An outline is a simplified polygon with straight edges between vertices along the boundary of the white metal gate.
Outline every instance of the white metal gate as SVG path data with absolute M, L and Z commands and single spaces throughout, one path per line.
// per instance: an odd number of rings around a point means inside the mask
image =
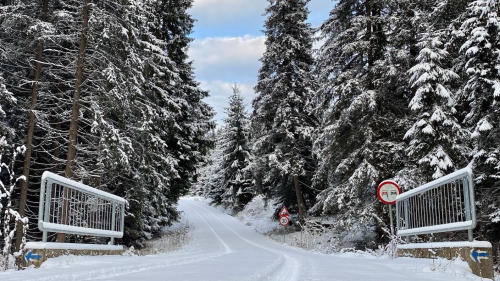
M 43 233 L 43 242 L 47 242 L 47 233 L 51 232 L 94 236 L 107 237 L 112 238 L 112 244 L 114 239 L 123 237 L 124 229 L 124 223 L 125 199 L 114 195 L 68 179 L 49 172 L 44 172 L 42 176 L 42 180 L 40 192 L 39 215 L 38 227 Z
M 471 168 L 466 168 L 404 193 L 400 194 L 396 200 L 397 234 L 400 236 L 407 236 L 408 241 L 410 235 L 415 235 L 462 230 L 468 230 L 469 234 L 469 241 L 472 241 L 472 231 L 476 226 L 476 218 L 474 188 L 472 178 L 473 174 Z

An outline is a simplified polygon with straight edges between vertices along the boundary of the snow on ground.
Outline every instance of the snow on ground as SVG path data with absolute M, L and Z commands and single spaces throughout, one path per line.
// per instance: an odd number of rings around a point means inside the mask
M 458 261 L 432 260 L 404 258 L 392 259 L 375 257 L 362 252 L 351 252 L 333 255 L 314 253 L 281 244 L 258 233 L 237 219 L 192 198 L 183 198 L 178 207 L 185 212 L 185 217 L 193 226 L 190 243 L 180 251 L 170 253 L 141 256 L 119 256 L 85 257 L 66 256 L 48 260 L 41 269 L 32 269 L 19 272 L 15 271 L 0 273 L 0 280 L 16 281 L 27 280 L 33 281 L 110 280 L 130 281 L 134 280 L 171 280 L 188 281 L 257 280 L 318 281 L 322 280 L 341 281 L 413 280 L 417 281 L 430 280 L 482 280 L 471 274 L 465 263 Z
M 181 250 L 184 247 L 189 243 L 192 238 L 191 233 L 193 226 L 185 217 L 186 216 L 182 215 L 180 221 L 168 227 L 165 227 L 162 231 L 161 237 L 146 242 L 146 247 L 137 252 L 142 255 L 158 254 L 163 253 L 167 253 Z M 134 253 L 137 251 L 132 251 L 130 252 Z
M 242 211 L 238 213 L 236 217 L 246 225 L 252 228 L 258 232 L 264 234 L 278 230 L 279 226 L 275 220 L 273 220 L 272 216 L 276 208 L 276 203 L 272 200 L 268 200 L 267 205 L 265 201 L 264 196 L 260 195 L 252 199 L 245 207 Z

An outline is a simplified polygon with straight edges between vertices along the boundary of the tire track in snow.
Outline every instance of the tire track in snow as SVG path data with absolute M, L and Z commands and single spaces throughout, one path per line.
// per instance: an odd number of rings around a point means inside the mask
M 148 271 L 154 269 L 172 266 L 194 263 L 214 258 L 225 255 L 225 253 L 220 253 L 222 254 L 192 256 L 184 258 L 178 259 L 175 261 L 162 261 L 146 263 L 130 264 L 106 268 L 102 268 L 97 270 L 90 270 L 85 272 L 55 275 L 39 278 L 30 278 L 29 281 L 76 281 L 97 280 L 121 276 L 135 273 Z
M 187 204 L 186 206 L 191 209 L 195 211 L 207 225 L 211 230 L 213 233 L 221 243 L 225 249 L 225 254 L 229 254 L 233 252 L 230 247 L 226 244 L 207 220 L 198 211 Z
M 200 204 L 195 203 L 194 206 L 199 207 L 207 211 L 214 217 L 221 222 L 232 232 L 237 236 L 246 242 L 254 246 L 262 249 L 266 251 L 270 252 L 284 256 L 285 261 L 277 264 L 283 264 L 283 266 L 278 266 L 277 271 L 271 270 L 273 274 L 270 276 L 262 276 L 262 274 L 255 274 L 264 277 L 259 279 L 252 279 L 255 280 L 270 280 L 277 281 L 281 280 L 294 281 L 305 280 L 300 278 L 302 267 L 299 261 L 291 256 L 283 253 L 277 250 L 271 249 L 261 245 L 255 243 L 249 240 L 242 236 L 234 230 L 225 222 L 221 219 L 213 212 L 211 208 L 207 208 L 200 203 Z M 186 204 L 190 206 L 190 203 Z M 195 209 L 189 206 L 188 207 Z M 267 271 L 267 269 L 263 271 Z
M 207 225 L 223 246 L 226 252 L 220 254 L 206 255 L 201 255 L 193 257 L 182 258 L 175 261 L 170 261 L 146 263 L 138 264 L 134 265 L 120 266 L 97 270 L 91 270 L 84 273 L 65 274 L 32 280 L 39 281 L 68 281 L 72 280 L 76 281 L 87 280 L 95 280 L 121 276 L 165 267 L 194 263 L 222 256 L 233 252 L 227 243 L 225 243 L 212 226 L 200 212 L 186 204 L 186 206 L 196 212 Z

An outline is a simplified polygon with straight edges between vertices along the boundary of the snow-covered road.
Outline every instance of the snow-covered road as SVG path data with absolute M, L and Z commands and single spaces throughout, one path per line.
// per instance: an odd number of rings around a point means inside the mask
M 44 268 L 19 272 L 0 273 L 0 280 L 18 281 L 49 280 L 60 281 L 79 280 L 113 280 L 128 281 L 145 280 L 149 281 L 160 280 L 186 281 L 233 280 L 284 280 L 288 281 L 327 280 L 355 281 L 390 280 L 458 280 L 464 277 L 463 269 L 443 272 L 439 270 L 433 271 L 428 270 L 431 261 L 405 258 L 391 260 L 316 254 L 303 251 L 284 246 L 257 233 L 234 218 L 193 199 L 187 198 L 180 201 L 179 208 L 185 212 L 185 216 L 194 226 L 191 243 L 181 251 L 174 253 L 138 257 L 140 256 L 71 257 L 63 257 L 47 261 Z M 467 274 L 468 281 L 473 275 Z

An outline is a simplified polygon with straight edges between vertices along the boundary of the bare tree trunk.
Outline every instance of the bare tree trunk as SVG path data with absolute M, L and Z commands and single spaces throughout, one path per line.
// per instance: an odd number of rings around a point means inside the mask
M 21 217 L 25 217 L 25 213 L 27 198 L 27 194 L 29 179 L 33 140 L 35 125 L 35 116 L 34 112 L 37 102 L 39 84 L 42 68 L 41 61 L 43 56 L 44 46 L 44 41 L 40 39 L 38 46 L 38 50 L 36 58 L 36 66 L 32 88 L 30 110 L 26 145 L 25 158 L 23 168 L 23 175 L 26 179 L 21 184 L 21 191 L 19 205 L 19 213 Z M 21 244 L 24 231 L 22 224 L 18 224 L 16 231 L 16 250 L 19 250 Z M 48 0 L 44 0 L 43 5 L 42 20 L 45 21 L 48 13 Z
M 60 145 L 59 138 L 56 137 L 54 141 L 53 148 L 54 149 L 53 154 L 53 158 L 56 163 L 52 169 L 52 172 L 57 174 L 58 170 L 58 160 L 57 160 L 60 156 Z M 55 119 L 55 129 L 56 133 L 60 132 L 61 130 L 61 124 L 63 120 L 61 119 L 62 109 L 60 105 L 58 105 L 57 108 L 57 115 Z M 60 102 L 61 99 L 62 101 L 62 95 L 61 93 L 58 98 Z
M 65 175 L 68 179 L 73 177 L 73 172 L 72 168 L 76 152 L 76 144 L 78 124 L 78 119 L 80 104 L 81 87 L 83 80 L 84 56 L 87 43 L 87 38 L 89 18 L 90 9 L 89 0 L 84 0 L 83 13 L 83 23 L 80 40 L 77 65 L 75 89 L 73 100 L 72 113 L 70 128 L 69 141 Z M 63 207 L 66 211 L 68 208 L 68 192 L 67 188 L 64 188 L 64 203 Z M 66 234 L 60 233 L 57 236 L 57 242 L 65 242 L 66 238 Z M 62 224 L 66 224 L 67 218 L 67 212 L 62 218 Z
M 297 200 L 299 212 L 299 221 L 302 226 L 305 222 L 306 212 L 306 210 L 301 189 L 298 177 L 298 175 L 294 175 L 293 178 L 295 189 Z

